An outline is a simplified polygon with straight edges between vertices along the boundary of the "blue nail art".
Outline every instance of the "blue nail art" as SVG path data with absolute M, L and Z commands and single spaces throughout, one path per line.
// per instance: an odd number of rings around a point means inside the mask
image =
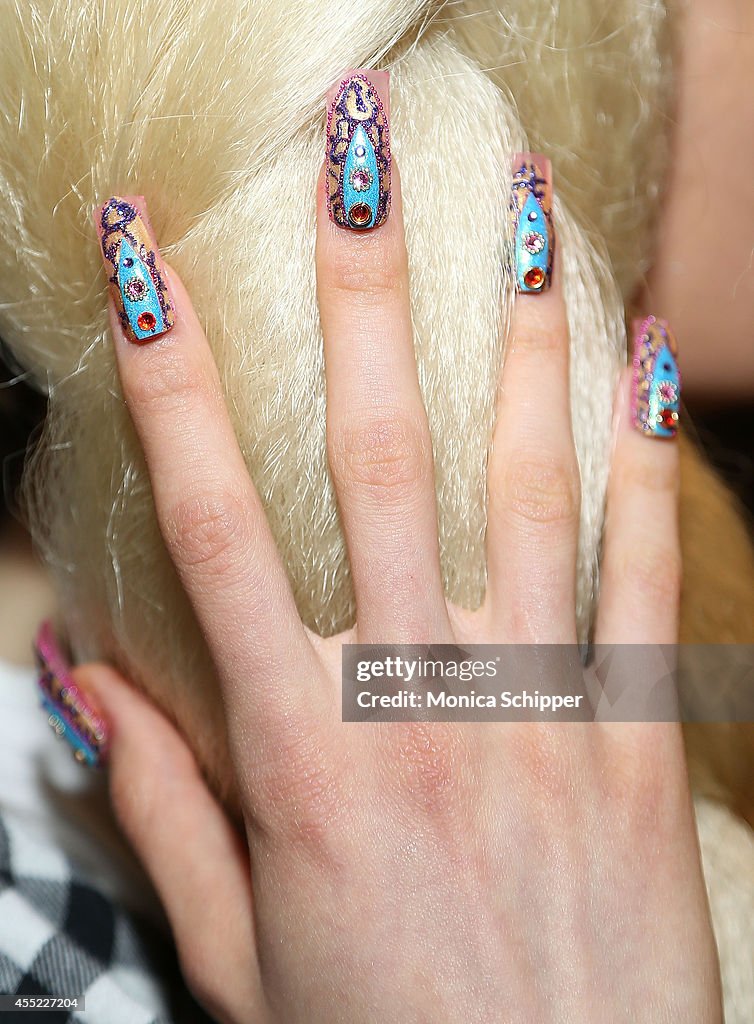
M 378 211 L 379 195 L 379 177 L 375 153 L 372 144 L 363 128 L 359 126 L 355 131 L 348 149 L 343 171 L 343 204 L 350 223 L 353 219 L 353 211 L 360 204 L 366 204 L 369 209 L 369 221 L 355 225 L 361 228 L 368 228 L 373 226 Z
M 547 290 L 551 283 L 554 248 L 554 234 L 551 209 L 552 197 L 551 184 L 543 167 L 533 159 L 523 156 L 516 160 L 512 183 L 511 214 L 515 227 L 515 270 L 517 291 L 525 293 L 537 293 Z
M 150 338 L 154 335 L 154 326 L 148 326 L 159 323 L 162 318 L 162 312 L 156 290 L 146 265 L 124 237 L 120 244 L 118 267 L 118 284 L 121 294 L 125 314 L 138 339 L 143 340 Z M 142 328 L 143 322 L 148 325 L 147 329 Z
M 632 414 L 634 424 L 638 430 L 647 435 L 660 438 L 673 438 L 677 434 L 680 411 L 681 378 L 677 360 L 678 351 L 675 336 L 666 321 L 650 316 L 644 320 L 634 342 L 632 389 Z
M 175 322 L 174 307 L 168 290 L 161 258 L 144 220 L 136 206 L 127 200 L 116 196 L 108 200 L 101 209 L 98 225 L 101 235 L 101 245 L 114 302 L 125 333 L 130 340 L 137 343 L 149 341 L 170 330 Z
M 365 75 L 355 74 L 343 81 L 328 113 L 326 167 L 327 204 L 330 218 L 339 226 L 359 230 L 380 226 L 388 216 L 391 194 L 389 128 L 386 113 L 377 91 Z

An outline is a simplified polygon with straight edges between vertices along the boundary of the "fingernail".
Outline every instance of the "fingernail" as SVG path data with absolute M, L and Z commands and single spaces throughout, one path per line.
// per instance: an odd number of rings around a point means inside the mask
M 45 620 L 40 626 L 34 641 L 34 649 L 38 670 L 38 685 L 42 706 L 48 715 L 48 722 L 57 734 L 66 740 L 72 748 L 75 759 L 83 764 L 99 768 L 107 759 L 108 727 L 104 719 L 72 679 L 68 663 L 59 646 L 50 622 Z
M 129 340 L 135 343 L 147 342 L 169 331 L 175 323 L 175 309 L 167 284 L 163 263 L 146 215 L 146 206 L 143 196 L 114 197 L 107 200 L 94 214 L 111 292 L 124 332 Z
M 555 241 L 552 214 L 552 173 L 551 162 L 541 154 L 519 153 L 514 156 L 511 201 L 510 207 L 515 233 L 515 274 L 517 291 L 521 293 L 539 293 L 547 290 L 551 284 Z
M 388 218 L 391 195 L 391 164 L 387 96 L 381 97 L 366 70 L 352 72 L 340 82 L 328 110 L 326 146 L 326 185 L 328 213 L 332 221 L 342 227 L 360 231 L 380 226 Z
M 634 321 L 634 340 L 631 414 L 634 426 L 645 435 L 661 438 L 674 438 L 678 429 L 680 406 L 681 379 L 677 361 L 678 351 L 676 339 L 667 321 L 649 315 L 644 321 Z

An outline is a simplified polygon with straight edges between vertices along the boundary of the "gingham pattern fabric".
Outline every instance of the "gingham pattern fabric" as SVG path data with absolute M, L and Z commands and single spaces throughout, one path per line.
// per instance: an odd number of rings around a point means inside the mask
M 33 837 L 17 817 L 0 812 L 0 993 L 24 995 L 85 996 L 85 1010 L 1 1011 L 0 1024 L 152 1024 L 210 1024 L 211 1020 L 197 1005 L 183 985 L 171 939 L 154 925 L 128 914 L 83 878 L 62 851 Z

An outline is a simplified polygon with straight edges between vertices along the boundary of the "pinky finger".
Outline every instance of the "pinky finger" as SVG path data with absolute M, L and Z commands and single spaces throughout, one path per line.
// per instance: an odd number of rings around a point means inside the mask
M 173 726 L 114 670 L 103 664 L 89 664 L 70 669 L 70 676 L 83 694 L 91 694 L 104 713 L 110 728 L 108 756 L 111 798 L 116 816 L 155 887 L 168 917 L 186 984 L 209 1013 L 224 1024 L 237 1024 L 261 1020 L 263 1001 L 254 941 L 250 871 L 246 847 L 206 786 L 190 750 Z
M 679 411 L 680 381 L 676 360 L 677 352 L 674 336 L 665 322 L 651 317 L 635 322 L 634 363 L 621 377 L 616 405 L 615 443 L 609 488 L 601 578 L 601 592 L 595 640 L 599 644 L 633 643 L 650 644 L 672 644 L 678 641 L 679 612 L 682 571 L 678 519 L 680 468 L 676 435 Z

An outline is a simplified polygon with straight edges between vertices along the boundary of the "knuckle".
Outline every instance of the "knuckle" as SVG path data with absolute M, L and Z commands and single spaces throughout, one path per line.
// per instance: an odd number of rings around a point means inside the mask
M 469 796 L 471 768 L 468 752 L 460 731 L 451 723 L 435 722 L 389 723 L 385 733 L 391 747 L 388 765 L 392 781 L 407 802 L 426 818 L 436 822 L 451 822 L 455 819 L 462 819 L 470 803 Z
M 328 860 L 337 824 L 346 803 L 344 781 L 347 775 L 346 767 L 341 758 L 330 749 L 318 725 L 299 723 L 294 729 L 290 723 L 265 756 L 257 760 L 250 776 L 253 781 L 253 792 L 249 794 L 249 802 L 254 811 L 250 824 L 260 836 L 307 850 L 313 856 Z
M 166 513 L 162 520 L 163 535 L 169 552 L 179 566 L 188 569 L 201 569 L 220 576 L 232 570 L 243 550 L 247 550 L 251 543 L 248 504 L 238 495 L 227 491 L 210 494 L 202 494 L 185 497 Z
M 614 723 L 611 728 L 606 769 L 601 775 L 609 803 L 617 811 L 624 828 L 639 836 L 656 838 L 676 832 L 679 818 L 685 811 L 687 792 L 682 758 L 673 745 L 665 742 L 668 732 L 677 732 L 677 723 L 642 723 L 639 729 L 628 723 Z
M 683 570 L 680 548 L 672 545 L 660 546 L 644 542 L 632 549 L 623 559 L 619 575 L 628 591 L 641 596 L 642 604 L 648 603 L 662 607 L 673 607 L 679 602 L 682 584 Z
M 615 489 L 622 493 L 639 489 L 676 497 L 680 487 L 680 465 L 678 460 L 663 460 L 663 464 L 659 467 L 654 457 L 658 452 L 659 445 L 652 446 L 636 446 L 638 451 L 625 452 L 614 468 L 615 478 Z
M 367 299 L 383 300 L 386 295 L 401 294 L 407 291 L 407 262 L 405 251 L 399 251 L 392 247 L 382 247 L 378 249 L 360 244 L 357 249 L 351 246 L 340 248 L 329 263 L 325 284 L 335 293 L 341 292 L 351 301 L 361 296 Z
M 331 469 L 336 486 L 347 490 L 355 485 L 378 489 L 385 492 L 398 491 L 402 494 L 430 478 L 432 463 L 431 446 L 427 431 L 422 425 L 408 417 L 400 415 L 388 416 L 368 417 L 364 423 L 345 424 L 331 431 L 329 442 L 329 456 Z
M 522 455 L 512 458 L 503 475 L 502 486 L 497 494 L 494 490 L 490 499 L 505 517 L 531 526 L 560 524 L 566 527 L 575 527 L 578 521 L 580 506 L 580 489 L 577 468 L 557 459 L 547 460 L 540 457 Z
M 566 328 L 559 329 L 550 325 L 540 327 L 533 324 L 525 330 L 519 330 L 514 337 L 513 344 L 516 349 L 523 350 L 530 354 L 538 354 L 551 355 L 558 352 L 566 354 L 568 345 Z
M 187 363 L 185 355 L 176 348 L 167 347 L 150 353 L 153 358 L 148 366 L 145 360 L 139 371 L 129 382 L 126 393 L 127 402 L 132 411 L 139 415 L 149 416 L 159 412 L 176 412 L 198 403 L 205 403 L 214 392 L 213 382 L 207 373 Z
M 562 723 L 554 728 L 550 723 L 533 721 L 511 730 L 508 740 L 512 759 L 517 766 L 520 776 L 525 780 L 532 799 L 538 808 L 543 808 L 551 813 L 553 807 L 566 808 L 572 805 L 575 799 L 574 772 L 569 769 L 574 759 L 573 752 L 583 746 L 584 726 L 580 723 Z

